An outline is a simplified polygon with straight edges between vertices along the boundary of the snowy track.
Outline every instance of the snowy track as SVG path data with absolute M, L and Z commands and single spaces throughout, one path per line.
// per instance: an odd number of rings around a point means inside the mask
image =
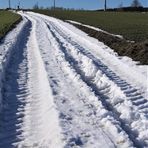
M 126 64 L 121 60 L 104 45 L 93 40 L 77 29 L 68 24 L 53 18 L 33 13 L 22 14 L 25 22 L 22 26 L 22 30 L 17 42 L 12 44 L 13 47 L 9 61 L 5 68 L 4 83 L 2 90 L 2 103 L 3 107 L 0 116 L 0 147 L 47 147 L 51 148 L 56 147 L 86 147 L 90 148 L 107 147 L 111 148 L 118 147 L 148 147 L 148 107 L 147 88 L 147 78 L 136 66 L 130 67 L 127 62 Z

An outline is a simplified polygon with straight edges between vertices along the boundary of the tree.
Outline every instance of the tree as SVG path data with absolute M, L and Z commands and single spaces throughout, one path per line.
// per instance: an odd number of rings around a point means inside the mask
M 140 2 L 138 1 L 140 0 L 133 0 L 132 5 L 131 3 L 131 7 L 141 7 L 142 6 Z

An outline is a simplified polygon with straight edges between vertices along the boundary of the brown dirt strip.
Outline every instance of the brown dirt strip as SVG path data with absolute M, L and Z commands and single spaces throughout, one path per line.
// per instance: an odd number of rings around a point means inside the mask
M 113 49 L 114 49 L 114 51 L 118 53 L 119 56 L 127 56 L 131 58 L 135 61 L 139 61 L 139 64 L 146 65 L 148 65 L 148 40 L 141 42 L 131 42 L 124 39 L 118 38 L 120 37 L 113 36 L 109 34 L 103 33 L 105 32 L 97 31 L 95 30 L 84 26 L 72 23 L 70 23 L 80 29 L 86 33 L 90 36 L 95 38 L 102 42 L 106 45 Z

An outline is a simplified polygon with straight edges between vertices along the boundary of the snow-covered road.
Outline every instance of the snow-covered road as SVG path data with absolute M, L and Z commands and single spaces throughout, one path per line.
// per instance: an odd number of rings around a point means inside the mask
M 73 26 L 60 20 L 31 12 L 23 13 L 19 12 L 23 17 L 23 21 L 11 32 L 7 35 L 4 41 L 0 45 L 0 52 L 1 71 L 0 75 L 1 89 L 0 103 L 1 107 L 0 118 L 0 147 L 11 147 L 60 148 L 64 147 L 68 148 L 73 147 L 98 148 L 110 148 L 121 147 L 125 148 L 132 147 L 148 147 L 148 123 L 147 72 L 147 67 L 141 68 L 129 59 L 119 57 L 109 48 L 102 43 L 94 39 L 89 37 L 84 33 Z

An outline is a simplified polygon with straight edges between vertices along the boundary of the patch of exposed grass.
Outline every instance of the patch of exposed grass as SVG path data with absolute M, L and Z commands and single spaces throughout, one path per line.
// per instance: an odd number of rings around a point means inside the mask
M 9 31 L 13 28 L 14 28 L 17 23 L 21 20 L 21 16 L 15 13 L 8 11 L 0 10 L 0 38 L 4 37 L 8 31 Z

